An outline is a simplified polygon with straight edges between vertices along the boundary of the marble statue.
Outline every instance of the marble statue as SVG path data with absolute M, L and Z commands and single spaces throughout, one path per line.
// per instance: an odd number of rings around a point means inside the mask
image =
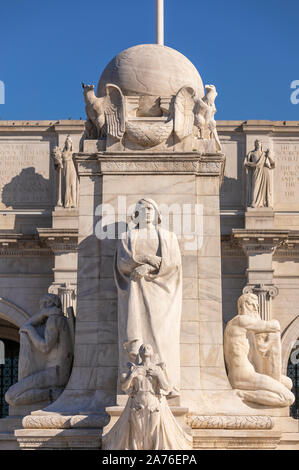
M 133 220 L 135 228 L 126 232 L 118 242 L 115 259 L 114 275 L 118 291 L 118 320 L 119 340 L 120 374 L 126 372 L 127 354 L 133 362 L 136 358 L 140 345 L 144 343 L 152 344 L 154 349 L 158 356 L 158 362 L 165 362 L 169 380 L 171 387 L 170 396 L 177 396 L 179 392 L 180 362 L 180 326 L 182 295 L 182 273 L 180 249 L 175 234 L 168 231 L 161 227 L 161 215 L 156 203 L 150 199 L 144 198 L 137 203 Z
M 73 207 L 77 207 L 77 184 L 78 184 L 76 172 L 72 157 L 73 156 L 73 152 L 72 139 L 68 135 L 65 142 L 65 146 L 62 152 L 63 169 L 64 177 L 65 188 L 64 207 L 66 208 Z
M 71 326 L 68 320 L 63 314 L 60 299 L 56 294 L 47 294 L 41 299 L 40 306 L 40 311 L 34 315 L 24 324 L 20 330 L 20 346 L 18 382 L 10 387 L 5 396 L 6 401 L 11 405 L 29 405 L 45 401 L 49 403 L 53 402 L 61 394 L 69 379 L 73 360 L 73 350 Z
M 226 326 L 224 337 L 224 355 L 228 373 L 228 377 L 233 388 L 237 390 L 237 394 L 246 402 L 261 405 L 275 407 L 288 407 L 294 402 L 295 398 L 291 391 L 292 385 L 291 379 L 281 374 L 280 329 L 280 323 L 276 320 L 266 321 L 261 319 L 259 312 L 259 303 L 256 294 L 248 293 L 240 297 L 238 303 L 238 314 Z
M 258 138 L 255 142 L 255 150 L 251 151 L 247 156 L 244 163 L 247 174 L 247 206 L 252 208 L 263 207 L 271 207 L 272 201 L 270 171 L 275 168 L 275 163 L 271 157 L 269 148 L 267 151 L 263 151 L 262 142 Z
M 58 191 L 57 206 L 60 207 L 63 205 L 62 200 L 62 173 L 63 169 L 62 154 L 61 150 L 58 146 L 54 146 L 52 153 L 52 157 L 54 162 L 55 171 L 56 170 L 58 174 Z
M 103 138 L 109 135 L 120 141 L 125 131 L 125 120 L 126 116 L 125 109 L 125 101 L 122 92 L 118 86 L 111 84 L 107 84 L 105 88 L 105 97 L 96 97 L 94 90 L 94 85 L 87 85 L 82 82 L 83 92 L 86 105 L 87 122 L 86 129 L 87 138 Z
M 170 388 L 164 364 L 155 362 L 153 349 L 150 344 L 142 344 L 139 349 L 138 359 L 133 363 L 128 363 L 129 371 L 121 377 L 122 390 L 129 395 L 128 401 L 122 414 L 111 430 L 102 438 L 102 448 L 109 450 L 175 450 L 191 448 L 191 438 L 180 428 L 169 407 L 166 398 Z
M 77 207 L 77 203 L 78 183 L 77 176 L 75 168 L 72 157 L 73 155 L 73 147 L 71 137 L 67 136 L 63 150 L 56 146 L 52 152 L 52 157 L 54 162 L 54 166 L 58 173 L 58 195 L 57 206 L 62 206 L 62 205 L 66 208 L 72 208 Z
M 205 85 L 206 95 L 202 99 L 200 98 L 197 100 L 195 110 L 195 124 L 199 131 L 201 139 L 209 139 L 214 138 L 216 145 L 216 150 L 221 152 L 221 145 L 217 131 L 216 122 L 214 117 L 217 110 L 215 106 L 215 100 L 217 96 L 217 92 L 214 85 Z

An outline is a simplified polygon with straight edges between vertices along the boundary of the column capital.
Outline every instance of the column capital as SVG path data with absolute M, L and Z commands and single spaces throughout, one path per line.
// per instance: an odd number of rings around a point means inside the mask
M 249 293 L 253 293 L 257 295 L 266 294 L 266 295 L 269 301 L 270 298 L 275 298 L 278 294 L 279 293 L 279 289 L 274 285 L 258 284 L 247 284 L 243 289 L 243 294 Z

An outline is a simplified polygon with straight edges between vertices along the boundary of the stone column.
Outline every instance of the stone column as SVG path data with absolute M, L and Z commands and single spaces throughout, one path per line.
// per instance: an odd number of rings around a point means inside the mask
M 77 259 L 78 229 L 55 229 L 41 228 L 38 229 L 39 237 L 53 252 L 55 258 L 53 271 L 54 273 L 54 280 L 52 284 L 49 288 L 49 292 L 59 295 L 61 299 L 63 311 L 67 317 L 70 313 L 68 309 L 72 306 L 74 314 L 76 311 L 76 300 L 77 278 Z
M 278 295 L 278 289 L 274 283 L 274 272 L 272 264 L 273 256 L 277 248 L 283 244 L 288 238 L 288 231 L 271 230 L 237 229 L 233 229 L 233 240 L 241 246 L 248 259 L 248 267 L 246 271 L 247 279 L 247 285 L 243 288 L 243 293 L 254 293 L 259 297 L 260 314 L 262 319 L 269 320 L 272 318 L 271 305 L 272 299 Z

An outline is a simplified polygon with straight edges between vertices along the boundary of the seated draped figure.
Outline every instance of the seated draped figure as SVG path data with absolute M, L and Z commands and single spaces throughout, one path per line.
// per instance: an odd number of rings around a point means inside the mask
M 156 355 L 150 344 L 141 344 L 135 363 L 130 362 L 127 364 L 128 372 L 123 374 L 121 379 L 122 389 L 129 397 L 123 412 L 118 420 L 109 432 L 102 437 L 102 448 L 108 450 L 162 450 L 187 449 L 191 448 L 191 438 L 181 428 L 169 408 L 166 398 L 171 388 L 167 376 L 167 372 L 164 363 L 157 363 L 155 359 Z
M 291 379 L 281 374 L 281 348 L 280 325 L 277 320 L 266 321 L 261 319 L 259 312 L 259 305 L 258 298 L 255 294 L 250 293 L 241 295 L 238 301 L 238 314 L 226 326 L 224 337 L 224 352 L 228 375 L 232 387 L 237 390 L 237 394 L 246 402 L 261 405 L 275 407 L 283 407 L 290 406 L 296 399 L 291 391 L 292 387 Z
M 71 330 L 72 326 L 68 318 L 64 316 L 61 306 L 61 302 L 59 296 L 52 294 L 47 294 L 40 300 L 40 311 L 29 319 L 20 329 L 20 344 L 19 371 L 18 382 L 10 387 L 5 395 L 5 399 L 9 404 L 14 406 L 21 405 L 30 405 L 43 402 L 51 403 L 62 393 L 69 379 L 73 358 L 73 336 Z

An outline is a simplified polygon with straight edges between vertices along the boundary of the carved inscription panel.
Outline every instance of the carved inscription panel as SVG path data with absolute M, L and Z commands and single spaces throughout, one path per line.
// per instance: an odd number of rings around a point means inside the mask
M 0 141 L 0 209 L 11 208 L 15 209 L 17 208 L 44 207 L 51 206 L 53 202 L 53 186 L 50 176 L 50 142 L 39 142 L 35 143 L 31 142 L 6 142 Z
M 276 143 L 274 146 L 274 156 L 276 167 L 274 171 L 274 205 L 276 210 L 283 210 L 290 211 L 299 210 L 299 141 L 297 142 Z

